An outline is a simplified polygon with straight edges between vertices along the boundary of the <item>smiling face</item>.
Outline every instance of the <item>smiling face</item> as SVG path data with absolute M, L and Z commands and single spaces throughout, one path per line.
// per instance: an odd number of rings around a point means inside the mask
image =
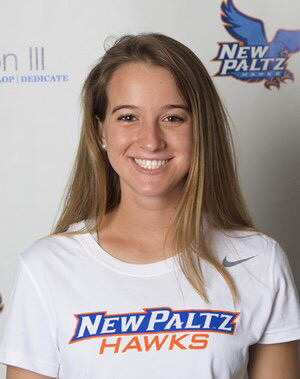
M 162 67 L 140 62 L 121 65 L 114 73 L 107 87 L 108 105 L 104 122 L 99 122 L 99 135 L 106 147 L 109 161 L 119 177 L 122 197 L 127 194 L 142 196 L 162 197 L 175 195 L 180 193 L 184 179 L 189 170 L 191 161 L 192 143 L 192 132 L 191 117 L 186 104 L 179 93 L 172 75 L 169 71 Z M 167 162 L 156 162 L 152 160 L 167 160 Z M 137 164 L 134 158 L 139 159 Z M 139 162 L 144 167 L 139 167 Z

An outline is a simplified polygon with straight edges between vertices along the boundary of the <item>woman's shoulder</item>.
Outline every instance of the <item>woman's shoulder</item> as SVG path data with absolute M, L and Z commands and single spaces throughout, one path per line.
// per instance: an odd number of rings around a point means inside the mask
M 82 250 L 82 246 L 80 240 L 79 234 L 76 234 L 76 230 L 77 232 L 81 223 L 75 223 L 71 224 L 65 233 L 52 234 L 45 236 L 33 241 L 31 244 L 20 253 L 18 254 L 18 258 L 25 264 L 28 266 L 32 266 L 39 265 L 43 263 L 47 264 L 50 261 L 61 259 L 65 259 L 71 255 L 73 256 L 77 254 Z
M 264 233 L 257 231 L 241 230 L 235 229 L 237 230 L 214 230 L 212 233 L 211 244 L 212 250 L 216 255 L 219 261 L 226 267 L 231 267 L 240 265 L 248 260 L 247 266 L 252 266 L 256 269 L 259 267 L 269 267 L 270 263 L 274 261 L 274 259 L 281 259 L 285 254 L 278 241 L 274 238 Z

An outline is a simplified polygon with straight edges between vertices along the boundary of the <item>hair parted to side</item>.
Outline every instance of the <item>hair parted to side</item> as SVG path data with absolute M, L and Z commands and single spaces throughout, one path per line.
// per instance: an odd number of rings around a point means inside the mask
M 108 101 L 106 90 L 108 83 L 116 69 L 127 63 L 136 62 L 144 62 L 164 67 L 172 73 L 179 92 L 190 108 L 193 132 L 193 147 L 191 165 L 180 200 L 172 228 L 174 232 L 171 242 L 173 247 L 174 254 L 182 253 L 177 255 L 183 273 L 204 301 L 209 302 L 206 292 L 205 283 L 200 263 L 200 257 L 210 263 L 223 277 L 232 293 L 234 304 L 238 303 L 239 297 L 236 286 L 230 274 L 214 256 L 203 229 L 205 220 L 210 227 L 224 231 L 242 230 L 260 233 L 255 228 L 248 212 L 239 186 L 234 148 L 231 134 L 225 111 L 211 79 L 208 73 L 198 57 L 185 45 L 170 37 L 159 33 L 141 33 L 137 35 L 125 35 L 118 38 L 89 73 L 82 90 L 83 112 L 83 122 L 78 150 L 64 198 L 63 210 L 50 236 L 59 234 L 70 235 L 96 231 L 101 226 L 104 215 L 120 203 L 120 188 L 119 177 L 110 164 L 106 152 L 102 147 L 97 130 L 98 126 L 97 116 L 101 122 L 105 120 Z M 88 219 L 96 220 L 93 225 L 82 231 L 65 233 L 71 224 Z M 193 261 L 193 254 L 197 259 Z

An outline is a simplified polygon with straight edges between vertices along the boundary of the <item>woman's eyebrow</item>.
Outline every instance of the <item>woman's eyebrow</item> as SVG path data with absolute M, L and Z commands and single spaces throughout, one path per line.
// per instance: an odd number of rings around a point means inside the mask
M 185 109 L 183 110 L 189 111 L 189 107 L 187 105 L 181 104 L 167 104 L 163 106 L 162 105 L 161 110 L 164 110 L 176 108 Z M 122 105 L 119 105 L 114 107 L 111 114 L 112 114 L 120 109 L 124 108 L 131 109 L 138 109 L 138 107 L 134 105 L 126 104 Z

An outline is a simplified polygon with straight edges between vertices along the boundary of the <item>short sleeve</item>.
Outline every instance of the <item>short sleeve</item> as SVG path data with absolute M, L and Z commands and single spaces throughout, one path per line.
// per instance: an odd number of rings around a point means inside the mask
M 299 298 L 293 276 L 287 256 L 277 241 L 274 240 L 272 260 L 270 264 L 270 278 L 273 295 L 273 302 L 272 307 L 266 327 L 263 336 L 258 342 L 262 344 L 271 344 L 291 341 L 300 339 L 300 313 Z
M 58 377 L 59 363 L 59 351 L 55 340 L 54 329 L 46 303 L 38 286 L 25 262 L 19 253 L 17 260 L 17 269 L 12 292 L 8 303 L 7 314 L 4 325 L 4 331 L 0 343 L 0 363 L 19 367 L 44 375 L 56 378 Z

